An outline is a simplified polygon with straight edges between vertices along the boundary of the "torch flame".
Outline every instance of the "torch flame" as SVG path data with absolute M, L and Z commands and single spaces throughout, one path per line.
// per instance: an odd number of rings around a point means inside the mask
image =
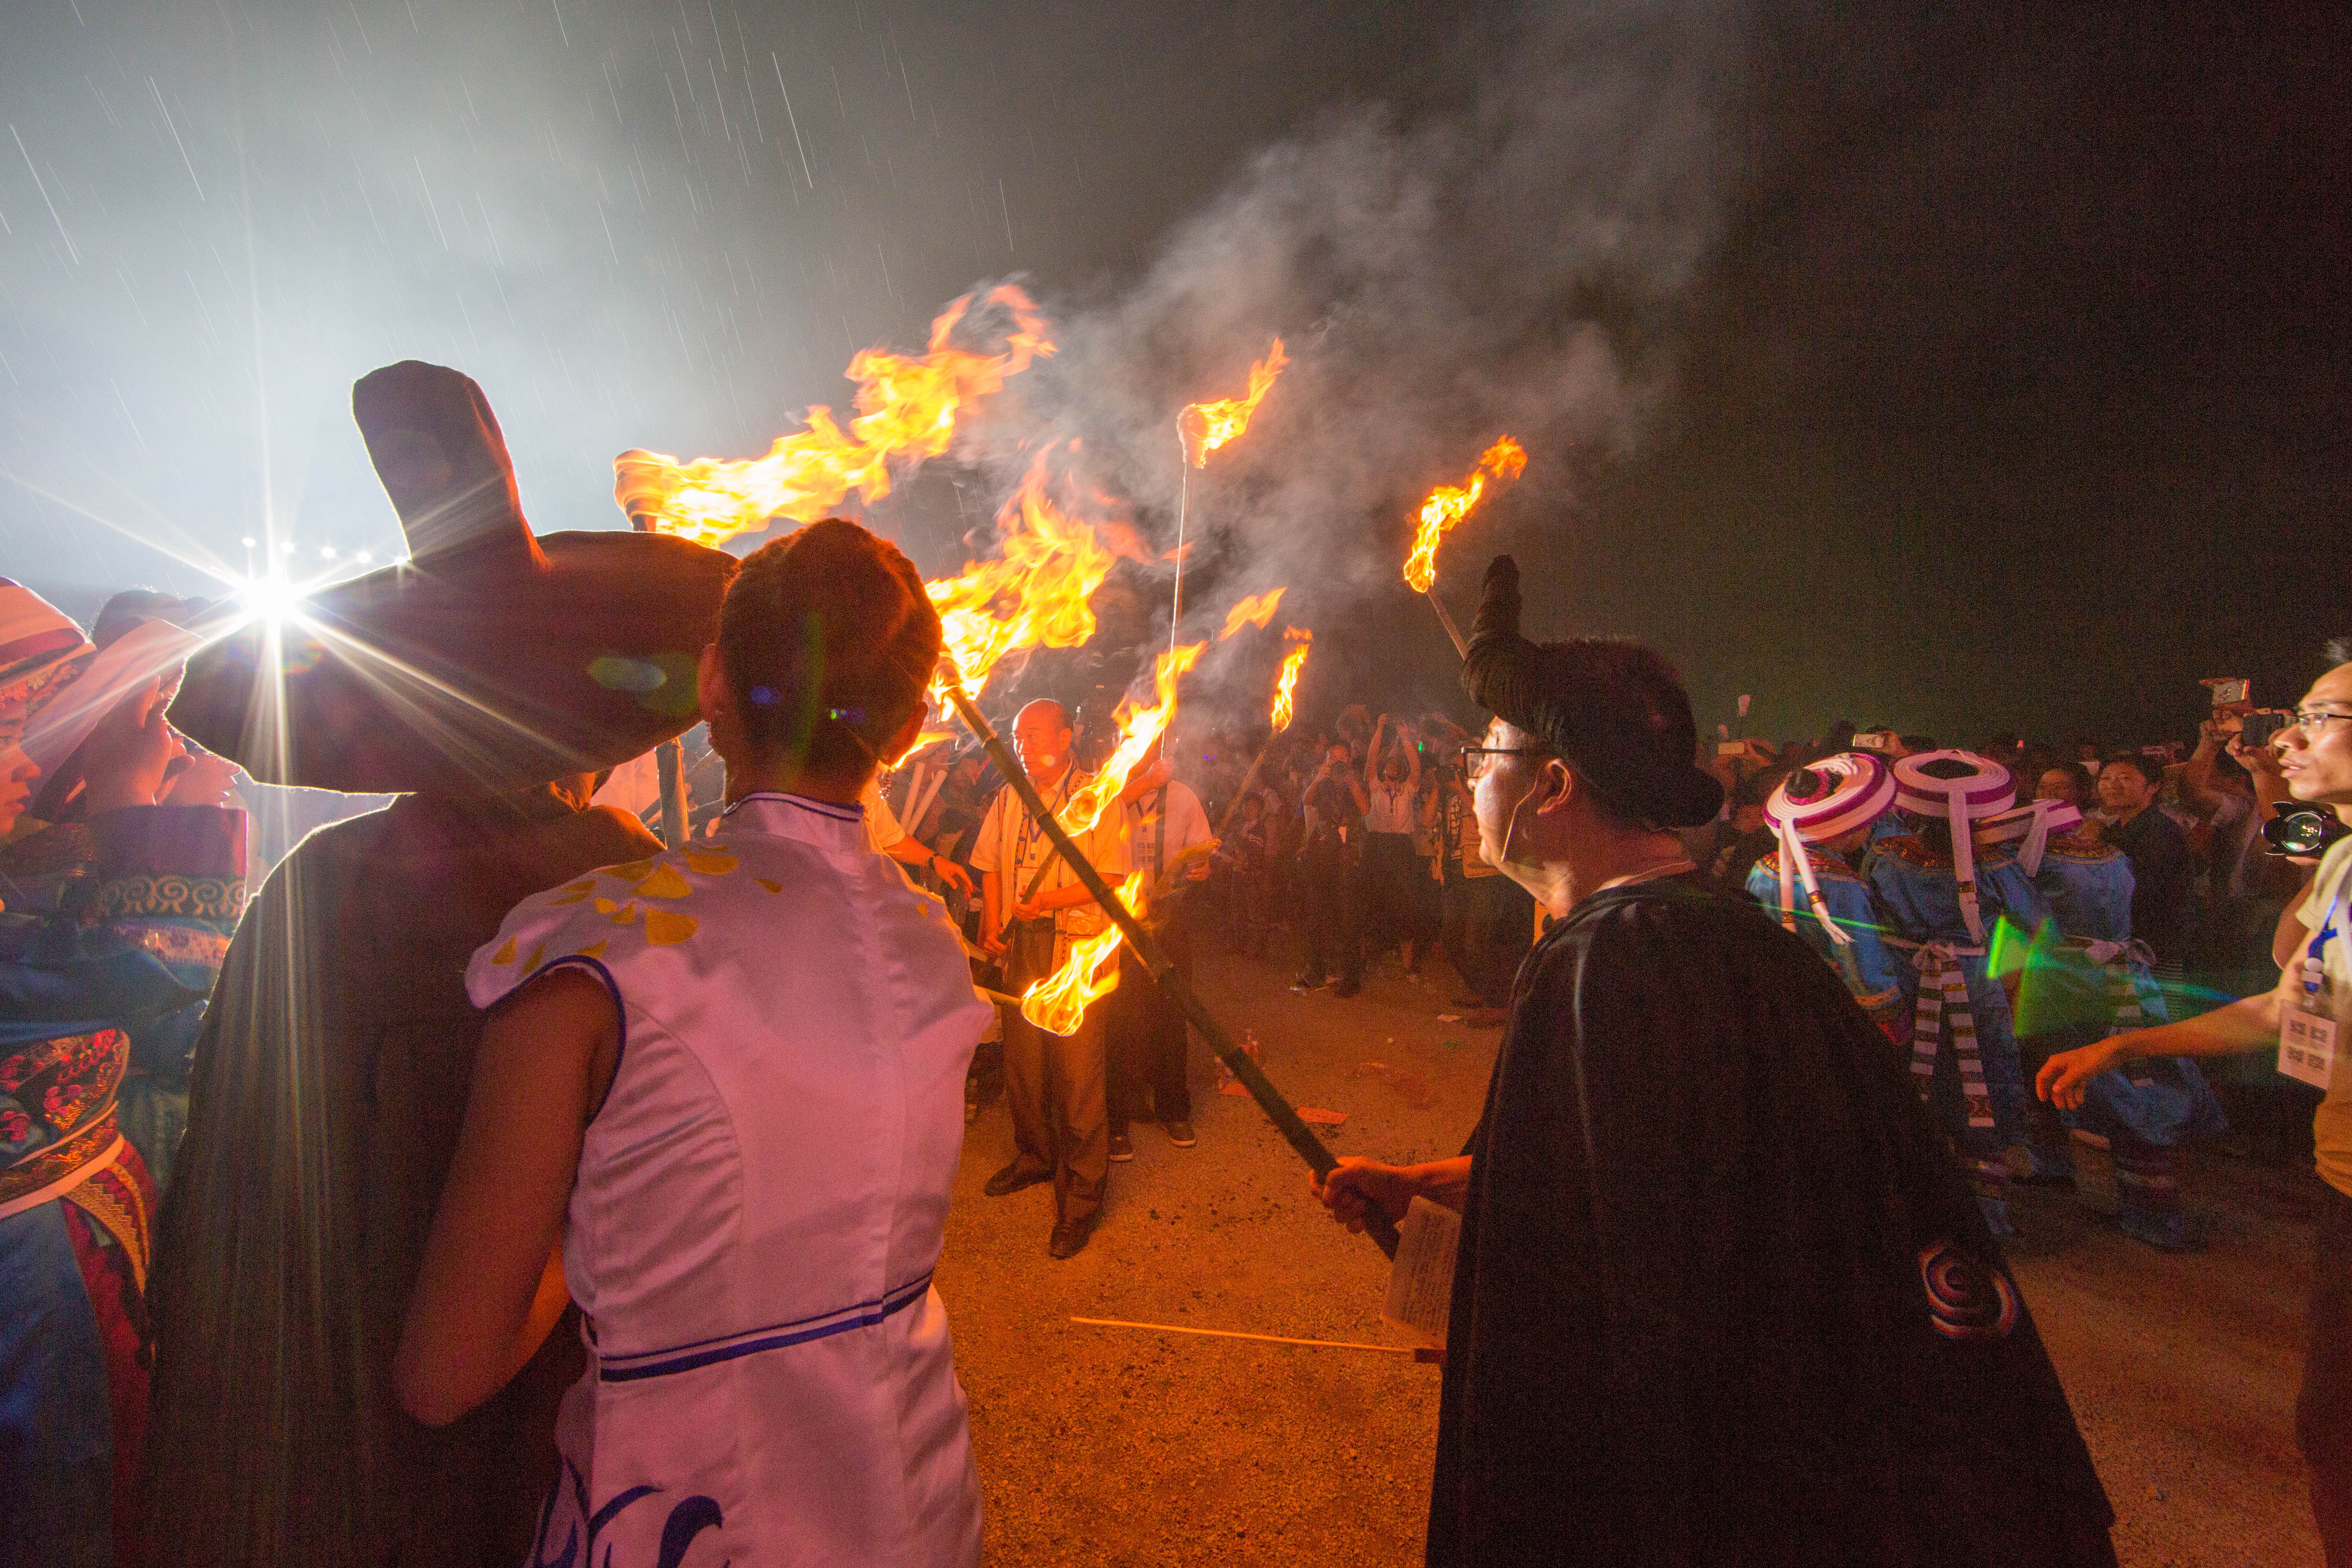
M 948 451 L 962 408 L 1001 389 L 1004 379 L 1054 351 L 1042 317 L 1022 289 L 1007 284 L 992 291 L 982 303 L 1005 307 L 1014 321 L 1002 354 L 983 355 L 950 347 L 948 341 L 972 302 L 969 295 L 951 303 L 934 321 L 928 353 L 911 357 L 870 348 L 854 355 L 846 374 L 859 385 L 845 432 L 824 405 L 809 408 L 806 429 L 779 437 L 765 457 L 749 460 L 691 459 L 637 450 L 616 458 L 616 498 L 633 517 L 647 518 L 656 529 L 714 546 L 781 515 L 803 522 L 826 515 L 854 489 L 867 504 L 889 493 L 892 460 L 913 464 Z
M 1287 729 L 1294 716 L 1294 695 L 1297 682 L 1310 652 L 1312 637 L 1311 631 L 1286 626 L 1285 637 L 1297 644 L 1286 657 L 1281 668 L 1270 714 L 1271 727 L 1276 734 Z
M 1463 487 L 1441 486 L 1430 495 L 1420 510 L 1415 542 L 1402 571 L 1407 583 L 1418 592 L 1428 594 L 1435 579 L 1435 553 L 1444 535 L 1462 521 L 1481 501 L 1490 479 L 1500 483 L 1516 479 L 1524 469 L 1528 458 L 1524 449 L 1515 439 L 1504 435 L 1482 457 Z
M 1114 559 L 1088 524 L 1066 514 L 1046 493 L 1046 468 L 1050 453 L 1042 454 L 997 518 L 1001 553 L 996 560 L 967 563 L 963 574 L 928 582 L 925 589 L 941 617 L 944 648 L 964 689 L 977 694 L 999 660 L 1011 652 L 1041 645 L 1056 647 L 1076 647 L 1092 636 L 1097 626 L 1087 600 L 1113 568 Z
M 1157 657 L 1155 671 L 1155 702 L 1148 708 L 1123 698 L 1113 718 L 1121 736 L 1108 759 L 1085 785 L 1074 791 L 1057 816 L 1073 837 L 1089 832 L 1124 789 L 1130 776 L 1155 747 L 1174 716 L 1178 682 L 1198 659 L 1206 645 L 1198 643 L 1180 647 Z
M 1155 671 L 1155 701 L 1149 707 L 1123 700 L 1115 716 L 1121 740 L 1101 769 L 1070 796 L 1056 817 L 1075 838 L 1090 831 L 1117 800 L 1132 774 L 1159 742 L 1175 711 L 1178 682 L 1202 653 L 1205 644 L 1191 644 L 1158 657 Z M 1112 960 L 1121 934 L 1115 925 L 1100 934 L 1075 942 L 1069 959 L 1052 975 L 1033 984 L 1023 995 L 1022 1015 L 1037 1026 L 1066 1036 L 1075 1033 L 1088 1005 L 1117 986 L 1117 965 Z M 1143 872 L 1131 873 L 1118 893 L 1121 902 L 1139 916 L 1149 889 Z
M 1265 358 L 1252 366 L 1249 375 L 1249 390 L 1245 398 L 1222 400 L 1188 405 L 1180 416 L 1179 426 L 1188 461 L 1195 468 L 1203 468 L 1208 456 L 1244 433 L 1255 410 L 1288 362 L 1281 340 L 1276 337 Z
M 1219 640 L 1229 638 L 1249 624 L 1263 626 L 1268 624 L 1286 590 L 1278 587 L 1263 595 L 1244 598 L 1228 612 Z
M 1120 975 L 1115 954 L 1122 934 L 1115 924 L 1098 934 L 1075 942 L 1070 958 L 1053 974 L 1032 984 L 1023 995 L 1020 1009 L 1023 1016 L 1034 1026 L 1065 1037 L 1076 1034 L 1087 1007 L 1117 987 Z M 1121 901 L 1140 917 L 1148 890 L 1145 872 L 1131 872 L 1118 892 Z

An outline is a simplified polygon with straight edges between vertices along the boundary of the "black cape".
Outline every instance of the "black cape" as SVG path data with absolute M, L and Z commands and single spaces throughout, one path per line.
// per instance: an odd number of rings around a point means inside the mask
M 1432 1565 L 1901 1564 L 1915 1568 L 2112 1564 L 2111 1510 L 2054 1372 L 1963 1176 L 1918 1100 L 1903 1059 L 1824 963 L 1755 908 L 1675 877 L 1596 893 L 1546 935 L 1523 965 L 1473 1157 L 1451 1317 L 1428 1546 Z

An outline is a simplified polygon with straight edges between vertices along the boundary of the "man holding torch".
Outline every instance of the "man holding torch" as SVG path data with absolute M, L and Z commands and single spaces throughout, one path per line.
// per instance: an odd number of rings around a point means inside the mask
M 1004 1021 L 1005 1086 L 1017 1146 L 1013 1160 L 989 1178 L 983 1191 L 999 1197 L 1049 1179 L 1055 1184 L 1055 1219 L 1048 1249 L 1056 1259 L 1076 1256 L 1092 1236 L 1106 1190 L 1109 1152 L 1105 1035 L 1097 1008 L 1066 1038 L 1040 1028 L 1008 1006 Z M 1071 942 L 1101 932 L 1108 918 L 1009 785 L 997 795 L 980 826 L 970 864 L 982 875 L 982 946 L 1003 961 L 1006 989 L 1016 995 L 1055 973 L 1069 956 Z M 1057 813 L 1089 780 L 1074 763 L 1074 732 L 1066 709 L 1043 698 L 1024 706 L 1015 719 L 1014 747 L 1023 769 L 1049 809 Z M 1091 865 L 1107 878 L 1123 876 L 1128 869 L 1121 815 L 1111 810 L 1076 841 Z
M 1537 645 L 1519 636 L 1517 569 L 1502 556 L 1491 566 L 1465 671 L 1465 689 L 1496 717 L 1484 745 L 1468 749 L 1483 852 L 1556 917 L 1521 968 L 1483 1116 L 1461 1157 L 1407 1168 L 1347 1161 L 1315 1187 L 1342 1220 L 1402 1216 L 1416 1194 L 1461 1211 L 1426 1556 L 1432 1564 L 1722 1564 L 2112 1565 L 2111 1511 L 2039 1337 L 1967 1184 L 1892 1052 L 1834 973 L 1751 903 L 1706 892 L 1673 831 L 1714 815 L 1721 786 L 1691 765 L 1696 741 L 1687 696 L 1664 661 L 1639 645 L 1596 638 Z

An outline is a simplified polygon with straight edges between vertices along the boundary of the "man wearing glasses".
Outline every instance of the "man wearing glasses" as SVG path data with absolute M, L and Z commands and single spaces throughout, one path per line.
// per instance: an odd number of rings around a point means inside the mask
M 2352 1566 L 2352 1074 L 2344 1064 L 2352 1042 L 2352 838 L 2343 838 L 2327 850 L 2307 894 L 2281 921 L 2281 932 L 2300 934 L 2291 948 L 2284 939 L 2275 950 L 2291 953 L 2275 987 L 2196 1017 L 2126 1033 L 2050 1058 L 2036 1080 L 2041 1096 L 2064 1110 L 2080 1106 L 2090 1080 L 2105 1071 L 2144 1058 L 2239 1054 L 2277 1043 L 2280 1072 L 2326 1090 L 2315 1118 L 2315 1164 L 2326 1186 L 2315 1239 L 2306 1364 L 2297 1408 L 2297 1439 L 2306 1461 L 2315 1517 L 2331 1568 Z M 2281 772 L 2294 800 L 2332 808 L 2340 818 L 2352 802 L 2352 647 L 2339 641 L 2328 650 L 2334 667 L 2315 682 L 2274 742 Z
M 1496 718 L 1484 744 L 1468 750 L 1483 854 L 1556 917 L 1521 967 L 1483 1116 L 1462 1157 L 1406 1167 L 1348 1160 L 1317 1189 L 1339 1219 L 1357 1224 L 1373 1204 L 1398 1219 L 1416 1195 L 1461 1212 L 1426 1554 L 1432 1565 L 1862 1563 L 2113 1568 L 2109 1508 L 2047 1357 L 1962 1175 L 1888 1044 L 1832 970 L 1751 901 L 1708 891 L 1674 831 L 1714 816 L 1722 787 L 1698 769 L 1689 700 L 1666 662 L 1640 645 L 1595 637 L 1538 645 L 1520 636 L 1517 567 L 1505 556 L 1491 565 L 1464 684 Z

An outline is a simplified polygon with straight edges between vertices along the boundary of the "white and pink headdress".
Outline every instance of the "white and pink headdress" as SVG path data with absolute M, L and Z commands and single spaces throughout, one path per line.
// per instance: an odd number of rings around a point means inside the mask
M 1988 843 L 2020 841 L 2019 865 L 2030 876 L 2038 873 L 2049 837 L 2071 831 L 2082 822 L 2082 813 L 2074 805 L 2056 800 L 2038 799 L 1983 820 L 1977 832 Z
M 1765 815 L 1780 839 L 1779 872 L 1782 925 L 1794 931 L 1794 882 L 1801 878 L 1810 904 L 1832 942 L 1845 947 L 1853 940 L 1829 915 L 1804 845 L 1826 842 L 1873 823 L 1896 803 L 1896 781 L 1884 759 L 1867 753 L 1845 752 L 1820 760 L 1790 774 L 1774 791 L 1765 805 Z
M 1962 914 L 1973 942 L 1983 942 L 1985 934 L 1977 895 L 1972 842 L 1974 825 L 2009 811 L 2014 804 L 2014 786 L 2009 770 L 1990 759 L 1960 750 L 1940 750 L 1906 756 L 1894 763 L 1899 808 L 1921 816 L 1949 822 L 1957 889 Z M 1968 770 L 1945 778 L 1925 771 L 1929 763 L 1960 763 Z

